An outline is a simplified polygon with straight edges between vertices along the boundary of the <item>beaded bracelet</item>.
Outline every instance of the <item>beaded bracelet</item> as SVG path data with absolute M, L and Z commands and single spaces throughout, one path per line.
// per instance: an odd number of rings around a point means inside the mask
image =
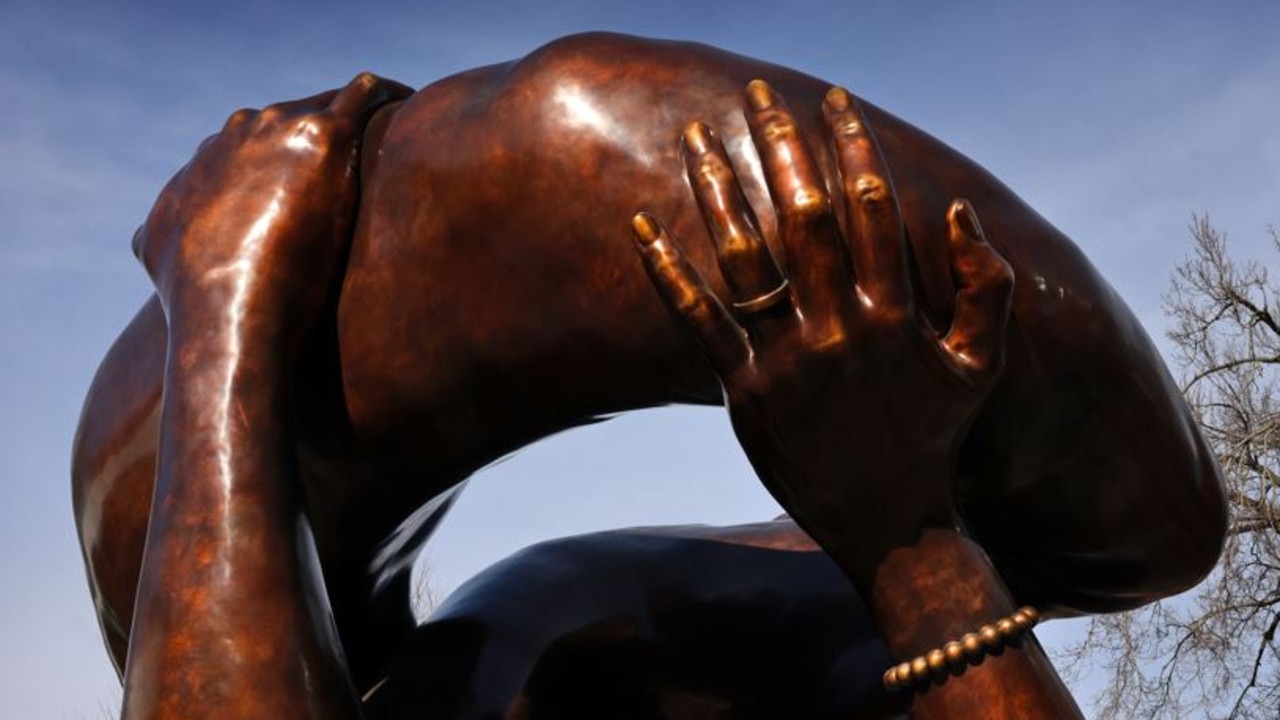
M 921 683 L 940 680 L 949 673 L 980 662 L 986 654 L 994 653 L 1016 641 L 1039 621 L 1039 613 L 1033 607 L 1027 606 L 991 624 L 984 625 L 976 632 L 966 634 L 960 640 L 948 642 L 941 647 L 891 668 L 884 673 L 883 684 L 890 691 L 904 690 Z

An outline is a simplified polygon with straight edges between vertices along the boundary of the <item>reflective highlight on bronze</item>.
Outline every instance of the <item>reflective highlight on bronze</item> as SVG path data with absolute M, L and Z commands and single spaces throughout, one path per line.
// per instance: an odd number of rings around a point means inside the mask
M 1014 277 L 1011 268 L 986 241 L 967 201 L 954 201 L 948 214 L 948 230 L 961 251 L 950 254 L 958 297 L 951 327 L 943 338 L 915 312 L 915 292 L 906 273 L 905 242 L 890 179 L 869 124 L 862 118 L 859 133 L 836 132 L 843 122 L 828 115 L 841 172 L 859 180 L 834 184 L 846 190 L 843 204 L 853 215 L 843 234 L 834 219 L 833 201 L 794 190 L 817 185 L 808 175 L 816 163 L 791 133 L 754 133 L 787 251 L 787 271 L 800 265 L 793 312 L 779 314 L 768 335 L 723 331 L 736 324 L 691 264 L 682 261 L 679 243 L 669 239 L 671 260 L 659 263 L 640 241 L 640 255 L 659 294 L 698 337 L 722 383 L 735 433 L 765 486 L 848 574 L 895 656 L 917 656 L 883 676 L 891 691 L 945 679 L 946 657 L 942 649 L 920 649 L 931 641 L 912 606 L 925 605 L 932 624 L 977 624 L 1014 602 L 998 573 L 962 533 L 953 498 L 955 450 L 1000 373 Z M 986 654 L 1001 654 L 1004 667 L 995 672 L 984 667 L 912 704 L 914 717 L 1016 717 L 988 711 L 993 698 L 1019 706 L 1018 718 L 1083 717 L 1036 645 L 1014 647 L 1020 634 L 1009 615 L 977 630 Z M 748 106 L 772 114 L 747 123 L 790 127 L 796 124 L 784 100 L 758 79 L 747 87 Z M 929 544 L 953 555 L 951 570 L 966 570 L 965 584 L 929 594 L 920 592 L 919 577 L 931 585 L 939 575 Z M 702 201 L 703 213 L 723 212 L 723 205 Z M 863 256 L 853 275 L 843 258 Z M 716 187 L 694 183 L 694 192 L 715 193 Z M 954 355 L 953 346 L 973 349 L 967 357 Z M 870 469 L 854 480 L 853 468 Z M 764 242 L 753 244 L 768 256 Z
M 922 465 L 946 457 L 955 489 L 886 497 L 873 480 L 915 472 L 908 454 L 850 459 L 835 501 L 789 490 L 780 464 L 761 473 L 806 527 L 872 594 L 878 627 L 900 660 L 974 628 L 920 598 L 969 598 L 1006 586 L 1009 600 L 986 608 L 990 620 L 1028 602 L 1056 614 L 1123 609 L 1190 586 L 1213 566 L 1224 529 L 1218 473 L 1158 356 L 1130 313 L 1070 242 L 975 164 L 880 109 L 842 97 L 814 78 L 701 46 L 596 34 L 565 38 L 514 62 L 446 78 L 399 102 L 405 90 L 364 76 L 343 91 L 234 117 L 160 197 L 138 242 L 158 289 L 107 355 L 87 398 L 72 464 L 76 516 L 104 635 L 120 667 L 130 643 L 128 717 L 201 709 L 162 705 L 169 687 L 195 687 L 241 703 L 216 708 L 220 715 L 277 711 L 305 694 L 301 684 L 258 685 L 264 678 L 325 676 L 332 696 L 306 712 L 340 715 L 382 677 L 392 651 L 410 631 L 408 567 L 472 472 L 517 447 L 608 413 L 669 402 L 720 403 L 721 387 L 694 339 L 672 319 L 637 260 L 626 221 L 642 209 L 663 221 L 686 247 L 678 257 L 668 235 L 648 245 L 667 266 L 706 280 L 673 307 L 700 322 L 719 370 L 802 326 L 809 348 L 850 349 L 849 312 L 885 339 L 902 331 L 904 298 L 943 336 L 941 365 L 988 395 L 979 411 L 938 416 L 960 439 L 924 449 Z M 679 137 L 694 120 L 713 127 L 763 242 L 790 282 L 789 302 L 728 322 L 718 298 L 733 298 L 724 278 L 745 264 L 721 262 L 691 192 Z M 1033 685 L 1049 668 L 1036 655 L 991 658 L 945 693 L 989 695 L 994 682 Z M 840 420 L 865 440 L 914 419 L 907 410 L 937 399 L 886 377 L 879 391 L 904 390 L 895 410 Z M 840 530 L 858 505 L 887 509 L 874 527 L 929 527 L 854 540 Z M 175 664 L 177 639 L 229 649 L 227 657 Z M 885 181 L 871 199 L 847 192 L 850 163 Z M 815 235 L 884 239 L 875 245 L 809 242 Z M 269 215 L 260 254 L 247 252 L 254 222 Z M 772 345 L 781 365 L 804 365 L 786 342 Z M 982 224 L 949 209 L 954 198 L 967 198 Z M 260 669 L 285 657 L 305 659 L 281 675 Z M 826 378 L 795 375 L 801 394 L 816 392 Z M 858 307 L 832 291 L 851 275 Z M 758 247 L 747 244 L 751 267 L 770 269 Z M 240 268 L 210 285 L 203 269 Z M 796 452 L 822 458 L 828 445 L 815 442 Z M 248 402 L 226 415 L 229 378 L 231 395 Z M 1008 300 L 1002 267 L 1019 279 Z M 955 537 L 958 516 L 970 537 Z

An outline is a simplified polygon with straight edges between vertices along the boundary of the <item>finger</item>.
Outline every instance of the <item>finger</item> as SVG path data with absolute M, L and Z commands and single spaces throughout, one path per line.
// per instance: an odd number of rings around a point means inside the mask
M 849 258 L 857 286 L 864 303 L 910 317 L 913 301 L 907 266 L 907 251 L 902 220 L 889 172 L 873 132 L 859 103 L 845 89 L 836 87 L 828 92 L 824 104 L 824 115 L 834 140 L 838 166 L 843 186 Z
M 288 117 L 300 112 L 319 111 L 327 107 L 339 93 L 339 89 L 331 89 L 305 98 L 275 103 L 263 109 L 262 115 L 268 117 Z
M 252 108 L 240 108 L 229 115 L 222 129 L 221 133 L 230 133 L 258 116 L 259 111 Z M 205 138 L 207 142 L 211 138 Z M 211 137 L 215 137 L 219 134 L 217 134 Z
M 978 384 L 991 383 L 1003 368 L 1005 339 L 1015 278 L 1010 265 L 987 241 L 972 207 L 966 200 L 955 200 L 948 211 L 948 254 L 957 291 L 953 323 L 942 343 L 953 359 Z
M 746 88 L 747 121 L 761 160 L 763 172 L 778 215 L 779 239 L 784 250 L 786 271 L 795 290 L 797 304 L 807 317 L 830 313 L 848 296 L 851 286 L 845 272 L 828 195 L 817 165 L 800 135 L 794 118 L 781 96 L 762 80 L 753 80 Z
M 694 331 L 702 345 L 713 368 L 721 378 L 727 378 L 747 362 L 750 352 L 745 333 L 735 322 L 667 232 L 647 213 L 637 213 L 632 221 L 634 239 L 650 279 L 667 306 L 682 317 Z
M 361 127 L 374 110 L 386 103 L 407 98 L 413 93 L 413 89 L 397 82 L 365 72 L 358 75 L 349 83 L 336 93 L 329 105 L 329 113 L 338 119 L 349 121 L 355 127 Z
M 723 146 L 712 130 L 704 124 L 695 122 L 686 127 L 682 147 L 687 174 L 716 251 L 717 262 L 730 289 L 732 302 L 745 326 L 753 332 L 768 332 L 766 325 L 795 316 L 789 312 L 763 312 L 786 301 L 783 276 L 768 246 L 761 237 L 756 220 Z M 749 316 L 753 320 L 749 325 L 745 322 Z

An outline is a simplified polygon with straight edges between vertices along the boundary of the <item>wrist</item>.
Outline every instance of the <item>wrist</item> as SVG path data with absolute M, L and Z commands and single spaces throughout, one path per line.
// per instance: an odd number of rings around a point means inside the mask
M 172 302 L 165 308 L 168 330 L 169 373 L 179 372 L 189 376 L 221 371 L 225 368 L 236 370 L 238 375 L 267 373 L 273 377 L 280 377 L 281 370 L 292 366 L 300 349 L 302 333 L 295 326 L 258 309 L 231 301 L 223 303 L 215 296 L 199 303 Z
M 942 533 L 959 537 L 959 524 L 950 492 L 952 472 L 949 458 L 912 452 L 909 456 L 871 457 L 865 454 L 858 460 L 842 462 L 820 475 L 810 475 L 801 482 L 790 482 L 800 474 L 776 473 L 773 486 L 789 491 L 787 496 L 780 498 L 805 528 L 841 566 L 863 596 L 870 599 L 881 570 L 894 555 L 894 567 L 903 568 L 918 562 L 927 569 L 929 561 L 920 544 L 928 533 Z
M 899 665 L 884 675 L 886 686 L 911 696 L 911 717 L 926 720 L 977 716 L 1003 720 L 1059 720 L 1084 717 L 1028 627 L 998 633 L 1008 641 L 982 642 L 984 648 L 961 661 L 933 671 L 932 666 L 944 662 L 933 649 L 947 657 L 946 644 L 1019 615 L 1011 596 L 981 548 L 957 531 L 926 530 L 915 545 L 890 551 L 875 574 L 869 604 L 888 647 L 899 662 L 910 662 L 907 669 Z M 1032 624 L 1024 615 L 1018 624 Z
M 162 406 L 161 461 L 176 462 L 180 466 L 205 465 L 211 457 L 224 455 L 232 443 L 237 451 L 231 456 L 235 464 L 260 462 L 287 447 L 292 388 L 288 374 L 293 363 L 277 344 L 260 336 L 224 332 L 222 319 L 214 317 L 202 322 L 178 322 L 169 336 Z M 199 476 L 188 467 L 181 477 Z
M 170 332 L 170 350 L 184 344 L 217 354 L 220 348 L 232 345 L 249 349 L 254 356 L 276 355 L 287 358 L 297 353 L 306 330 L 314 324 L 316 313 L 306 313 L 303 308 L 320 302 L 303 302 L 301 298 L 314 290 L 291 288 L 271 293 L 255 286 L 254 279 L 227 273 L 218 276 L 189 280 L 161 297 Z M 268 284 L 281 285 L 282 281 L 274 280 Z
M 1012 597 L 982 549 L 958 531 L 932 528 L 922 532 L 917 543 L 888 551 L 872 574 L 869 584 L 868 603 L 890 651 L 900 660 L 908 660 L 1013 614 L 1017 608 Z

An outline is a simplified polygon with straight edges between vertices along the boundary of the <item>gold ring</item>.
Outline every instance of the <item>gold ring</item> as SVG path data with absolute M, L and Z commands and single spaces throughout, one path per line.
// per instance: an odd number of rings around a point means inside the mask
M 789 282 L 786 278 L 777 288 L 746 301 L 732 303 L 733 307 L 742 315 L 756 314 L 764 311 L 789 298 Z

